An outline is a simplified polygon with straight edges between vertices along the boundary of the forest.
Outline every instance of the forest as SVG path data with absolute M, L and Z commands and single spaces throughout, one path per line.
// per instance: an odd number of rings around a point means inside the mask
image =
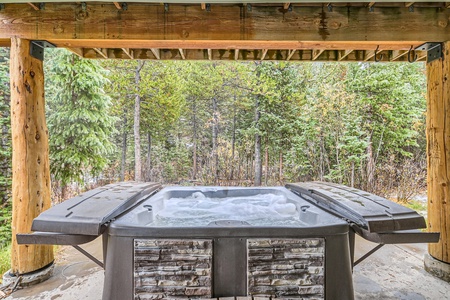
M 416 194 L 426 189 L 426 141 L 425 132 L 426 88 L 425 67 L 423 63 L 320 63 L 256 62 L 107 60 L 103 61 L 82 59 L 64 49 L 46 51 L 45 61 L 47 122 L 50 136 L 50 160 L 52 179 L 52 202 L 57 203 L 87 189 L 112 182 L 127 180 L 157 181 L 164 184 L 257 186 L 262 185 L 282 185 L 288 182 L 316 180 L 337 182 L 406 202 Z M 2 133 L 0 141 L 0 247 L 7 245 L 10 238 L 11 201 L 9 192 L 11 173 L 11 141 L 9 123 L 9 80 L 8 75 L 9 49 L 0 47 L 0 124 Z

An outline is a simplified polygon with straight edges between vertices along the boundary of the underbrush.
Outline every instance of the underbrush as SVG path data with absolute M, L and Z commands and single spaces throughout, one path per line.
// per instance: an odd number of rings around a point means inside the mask
M 5 247 L 0 248 L 0 285 L 2 282 L 2 278 L 4 273 L 10 269 L 11 265 L 10 263 L 11 249 L 10 245 L 3 246 Z

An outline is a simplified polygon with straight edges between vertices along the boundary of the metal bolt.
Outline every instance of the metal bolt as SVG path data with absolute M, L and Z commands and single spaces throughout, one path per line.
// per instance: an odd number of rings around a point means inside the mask
M 410 5 L 408 8 L 409 12 L 414 12 L 414 5 Z
M 164 3 L 164 8 L 165 12 L 169 12 L 169 4 L 168 3 Z
M 252 5 L 251 4 L 247 4 L 247 11 L 250 12 L 252 11 Z
M 328 11 L 328 12 L 332 12 L 333 10 L 333 6 L 330 4 L 327 5 Z

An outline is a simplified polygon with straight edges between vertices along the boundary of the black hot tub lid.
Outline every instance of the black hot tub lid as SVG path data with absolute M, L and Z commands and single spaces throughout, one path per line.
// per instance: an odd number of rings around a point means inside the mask
M 99 236 L 106 228 L 106 224 L 119 215 L 131 208 L 136 204 L 146 199 L 161 189 L 160 184 L 154 183 L 121 182 L 121 183 L 110 184 L 103 187 L 97 188 L 70 199 L 40 214 L 33 222 L 31 231 L 51 232 L 80 235 L 88 235 Z
M 286 187 L 300 196 L 327 211 L 343 218 L 370 232 L 386 232 L 425 228 L 426 223 L 423 217 L 413 210 L 373 194 L 357 189 L 337 184 L 325 182 L 303 182 L 299 183 L 286 184 Z

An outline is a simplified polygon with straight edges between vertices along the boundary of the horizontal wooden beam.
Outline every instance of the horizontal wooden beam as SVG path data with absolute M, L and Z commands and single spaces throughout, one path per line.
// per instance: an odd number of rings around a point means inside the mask
M 412 41 L 396 41 L 392 42 L 374 41 L 352 41 L 346 42 L 324 41 L 320 42 L 314 41 L 282 41 L 276 40 L 272 41 L 238 40 L 139 40 L 119 40 L 79 39 L 52 39 L 47 40 L 59 47 L 84 48 L 129 48 L 133 49 L 142 48 L 173 49 L 171 48 L 194 49 L 267 49 L 271 50 L 288 49 L 306 50 L 309 49 L 339 50 L 347 49 L 364 50 L 375 50 L 379 45 L 381 49 L 388 50 L 409 50 L 411 46 L 417 47 L 425 42 L 420 40 Z
M 291 12 L 280 11 L 280 6 L 264 6 L 252 5 L 252 10 L 248 11 L 246 7 L 241 5 L 225 5 L 215 4 L 214 9 L 207 13 L 201 9 L 201 5 L 189 5 L 171 4 L 170 10 L 166 12 L 163 5 L 136 3 L 129 5 L 127 10 L 118 14 L 116 6 L 111 2 L 102 3 L 90 2 L 85 11 L 81 6 L 74 3 L 46 3 L 45 10 L 34 11 L 26 8 L 28 4 L 8 4 L 5 9 L 0 10 L 0 40 L 14 36 L 28 39 L 43 40 L 142 40 L 178 40 L 182 41 L 201 40 L 270 41 L 314 41 L 320 44 L 341 41 L 393 42 L 398 41 L 431 41 L 438 42 L 450 40 L 450 29 L 449 24 L 450 10 L 433 7 L 416 7 L 413 14 L 406 7 L 385 7 L 377 4 L 377 9 L 371 12 L 364 6 L 357 7 L 333 5 L 333 11 L 323 10 L 321 6 L 294 6 Z M 130 47 L 125 44 L 121 47 Z
M 271 61 L 279 60 L 300 61 L 337 61 L 346 62 L 367 61 L 374 61 L 374 50 L 369 51 L 361 50 L 288 50 L 251 49 L 253 50 L 239 50 L 239 60 L 246 61 L 268 60 Z M 160 50 L 160 60 L 236 60 L 236 50 L 198 49 L 184 50 L 182 54 L 178 48 L 176 49 L 164 49 Z M 135 49 L 133 58 L 144 60 L 155 60 L 155 57 L 150 49 Z M 124 53 L 121 49 L 108 49 L 106 53 L 107 57 L 111 59 L 129 59 L 129 56 Z M 84 57 L 91 59 L 104 59 L 105 52 L 100 53 L 94 49 L 84 49 Z M 384 62 L 390 62 L 393 54 L 391 49 L 390 51 L 385 50 L 377 52 L 377 60 Z M 422 51 L 415 51 L 418 56 L 418 61 L 426 61 L 426 52 Z M 407 62 L 407 55 L 397 57 L 396 62 Z

